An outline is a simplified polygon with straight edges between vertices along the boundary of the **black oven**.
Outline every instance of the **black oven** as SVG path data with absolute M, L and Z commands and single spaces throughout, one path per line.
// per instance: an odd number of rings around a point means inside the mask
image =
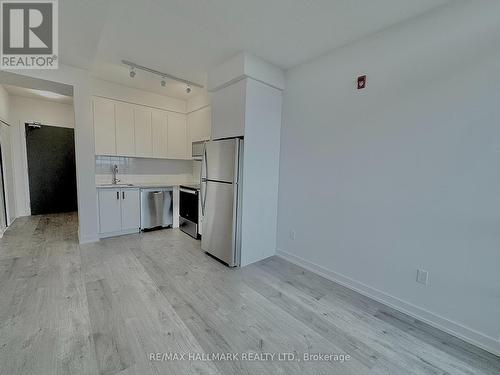
M 195 238 L 199 237 L 198 233 L 199 213 L 199 189 L 185 186 L 180 186 L 179 213 L 179 226 L 182 231 L 186 233 Z

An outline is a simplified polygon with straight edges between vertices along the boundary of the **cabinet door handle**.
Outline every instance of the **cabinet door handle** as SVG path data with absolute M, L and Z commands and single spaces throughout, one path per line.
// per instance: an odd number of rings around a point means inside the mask
M 126 192 L 122 191 L 122 198 L 124 201 L 125 197 L 125 193 Z
M 118 191 L 116 192 L 117 198 L 118 200 L 119 198 L 119 192 Z

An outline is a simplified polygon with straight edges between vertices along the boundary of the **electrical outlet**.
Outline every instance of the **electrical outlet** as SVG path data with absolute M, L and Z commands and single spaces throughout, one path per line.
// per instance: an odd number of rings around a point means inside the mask
M 428 285 L 429 283 L 429 275 L 428 271 L 422 269 L 418 269 L 417 272 L 417 276 L 416 281 L 424 285 Z
M 291 230 L 289 234 L 289 236 L 291 240 L 295 240 L 296 236 L 296 232 L 293 230 Z

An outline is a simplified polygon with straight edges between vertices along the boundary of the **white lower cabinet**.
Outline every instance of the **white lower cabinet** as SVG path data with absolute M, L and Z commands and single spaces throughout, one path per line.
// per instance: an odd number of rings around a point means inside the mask
M 140 227 L 140 193 L 139 189 L 122 189 L 121 194 L 121 230 L 124 231 L 132 231 L 130 230 L 138 231 Z
M 121 231 L 121 214 L 120 189 L 98 189 L 99 216 L 100 230 L 100 234 L 115 233 Z
M 140 226 L 140 193 L 138 188 L 98 188 L 98 194 L 99 214 L 100 236 L 105 237 L 129 233 L 139 232 Z

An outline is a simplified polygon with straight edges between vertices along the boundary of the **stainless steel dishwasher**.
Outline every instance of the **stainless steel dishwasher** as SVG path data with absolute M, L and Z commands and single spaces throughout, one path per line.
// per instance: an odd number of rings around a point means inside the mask
M 141 189 L 141 230 L 145 230 L 172 226 L 173 222 L 172 188 L 149 188 L 147 189 Z

